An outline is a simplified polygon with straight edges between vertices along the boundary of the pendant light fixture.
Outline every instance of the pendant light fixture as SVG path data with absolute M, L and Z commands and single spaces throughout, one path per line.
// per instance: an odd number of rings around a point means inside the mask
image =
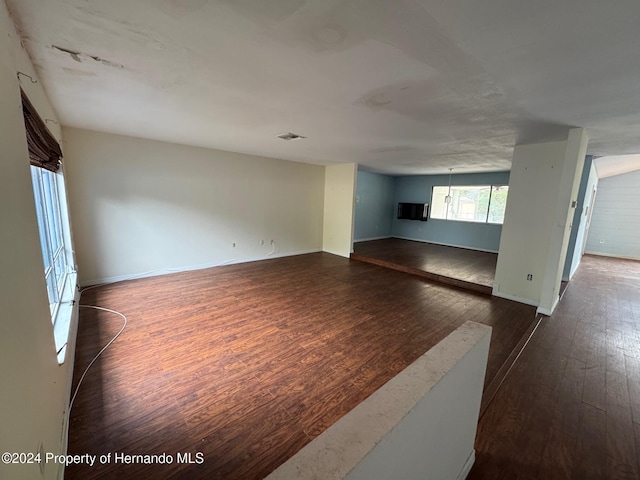
M 450 204 L 452 200 L 451 193 L 451 176 L 452 168 L 449 168 L 450 172 L 449 177 L 449 182 L 448 193 L 444 200 L 446 204 Z

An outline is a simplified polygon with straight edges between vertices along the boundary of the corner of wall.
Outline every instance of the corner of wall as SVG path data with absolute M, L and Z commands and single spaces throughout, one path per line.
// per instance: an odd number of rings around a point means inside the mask
M 323 218 L 323 251 L 348 258 L 352 252 L 353 248 L 355 197 L 357 166 L 355 162 L 346 164 L 328 165 L 325 169 L 324 207 Z
M 1 405 L 0 418 L 3 433 L 0 437 L 0 452 L 36 452 L 39 446 L 52 453 L 64 453 L 64 422 L 69 398 L 71 361 L 58 364 L 46 290 L 35 206 L 30 174 L 26 136 L 20 98 L 21 86 L 40 114 L 49 118 L 56 118 L 40 82 L 34 83 L 18 78 L 18 71 L 37 77 L 28 55 L 22 45 L 4 1 L 0 3 L 0 133 L 3 152 L 3 172 L 0 179 L 0 207 L 3 224 L 0 234 L 0 263 L 10 274 L 0 279 L 0 302 L 3 318 L 0 324 L 0 361 L 6 366 L 0 374 Z M 42 477 L 35 465 L 0 464 L 0 477 L 19 479 L 34 477 L 52 479 L 58 477 L 58 471 L 52 467 L 46 468 Z M 57 125 L 51 124 L 52 133 L 58 138 L 60 134 Z

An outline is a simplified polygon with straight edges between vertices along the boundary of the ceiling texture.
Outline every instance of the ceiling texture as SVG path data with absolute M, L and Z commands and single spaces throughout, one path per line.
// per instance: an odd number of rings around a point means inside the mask
M 632 0 L 194 0 L 5 0 L 18 30 L 63 125 L 170 142 L 318 164 L 356 162 L 369 171 L 396 174 L 453 173 L 509 170 L 514 145 L 564 140 L 570 128 L 584 126 L 590 139 L 588 153 L 598 156 L 640 154 L 640 1 Z M 288 141 L 276 137 L 290 132 L 306 137 Z

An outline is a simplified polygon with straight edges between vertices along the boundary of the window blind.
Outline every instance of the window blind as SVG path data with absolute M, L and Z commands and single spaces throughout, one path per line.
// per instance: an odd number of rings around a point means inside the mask
M 30 162 L 33 166 L 44 168 L 53 172 L 57 172 L 60 168 L 62 153 L 59 143 L 47 128 L 45 123 L 41 118 L 22 89 L 21 90 L 22 104 Z

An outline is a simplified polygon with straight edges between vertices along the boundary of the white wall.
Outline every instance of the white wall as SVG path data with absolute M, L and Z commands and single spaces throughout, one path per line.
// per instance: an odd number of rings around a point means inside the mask
M 579 187 L 585 160 L 588 139 L 584 129 L 573 129 L 569 131 L 558 187 L 552 227 L 550 233 L 549 243 L 541 294 L 537 311 L 546 315 L 551 315 L 558 302 L 563 271 L 571 235 L 571 226 L 578 197 Z
M 512 164 L 509 194 L 502 231 L 494 287 L 494 295 L 512 298 L 537 306 L 539 301 L 548 250 L 549 233 L 551 229 L 553 218 L 549 213 L 555 211 L 555 203 L 559 177 L 554 176 L 564 156 L 566 142 L 555 142 L 544 144 L 515 146 Z M 533 274 L 533 281 L 527 281 L 527 274 Z
M 587 241 L 586 249 L 587 253 L 635 259 L 640 259 L 640 211 L 638 207 L 640 203 L 640 171 L 628 173 L 601 179 L 598 184 L 598 189 Z
M 334 254 L 349 257 L 353 250 L 354 214 L 354 208 L 357 169 L 357 165 L 353 163 L 327 166 L 325 176 L 324 207 L 323 250 Z
M 536 306 L 544 313 L 551 313 L 557 299 L 570 230 L 571 201 L 576 198 L 586 146 L 586 137 L 581 129 L 570 130 L 568 140 L 543 144 L 515 146 L 512 164 L 509 195 L 501 237 L 493 294 Z M 532 281 L 527 280 L 527 274 L 532 274 Z
M 472 322 L 468 321 L 384 385 L 302 449 L 268 476 L 267 480 L 347 479 L 354 480 L 387 479 L 423 479 L 452 480 L 465 478 L 474 462 L 474 445 L 491 333 L 490 327 Z
M 36 452 L 41 442 L 45 451 L 59 454 L 67 448 L 63 438 L 66 406 L 69 398 L 69 383 L 74 351 L 71 347 L 64 365 L 58 365 L 44 277 L 35 208 L 21 105 L 20 83 L 42 117 L 58 120 L 39 82 L 34 84 L 24 77 L 18 80 L 16 72 L 21 71 L 37 78 L 26 53 L 20 46 L 19 39 L 8 15 L 4 2 L 0 2 L 0 144 L 2 148 L 2 171 L 0 178 L 0 352 L 0 452 Z M 42 478 L 38 465 L 7 465 L 0 462 L 0 479 L 27 479 Z M 59 471 L 56 465 L 47 464 L 44 471 L 44 478 L 55 479 Z M 49 122 L 48 126 L 56 138 L 60 138 L 60 131 L 54 123 Z
M 322 250 L 324 167 L 300 163 L 258 157 L 70 128 L 65 128 L 65 157 L 70 186 L 69 195 L 81 284 L 105 282 L 136 276 L 317 251 Z

